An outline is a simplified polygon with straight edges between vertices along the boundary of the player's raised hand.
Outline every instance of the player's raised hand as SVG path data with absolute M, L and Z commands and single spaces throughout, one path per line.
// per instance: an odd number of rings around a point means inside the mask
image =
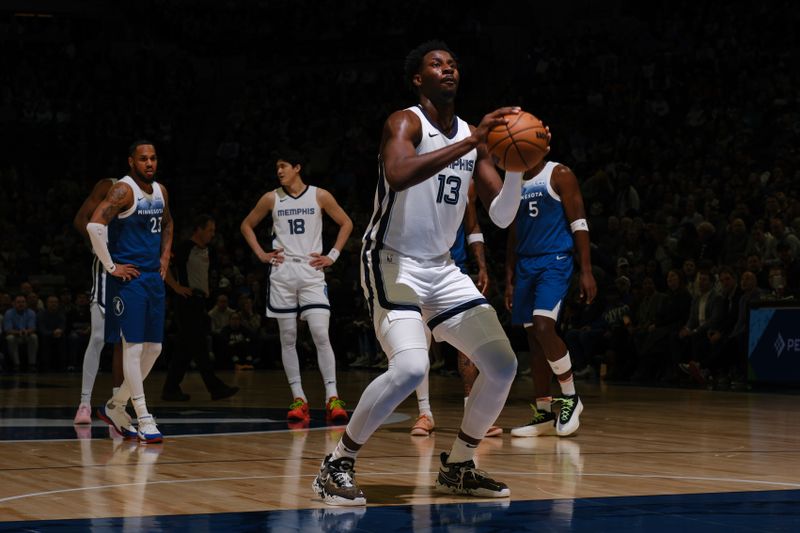
M 506 106 L 498 109 L 484 116 L 480 123 L 473 132 L 473 137 L 481 144 L 485 144 L 487 137 L 489 131 L 497 126 L 507 124 L 508 120 L 506 116 L 518 114 L 521 110 L 521 108 L 517 106 Z

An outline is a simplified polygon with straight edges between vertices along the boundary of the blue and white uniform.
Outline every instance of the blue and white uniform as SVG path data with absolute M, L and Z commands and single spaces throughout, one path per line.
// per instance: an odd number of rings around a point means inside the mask
M 557 320 L 561 303 L 567 292 L 574 266 L 572 257 L 574 242 L 560 197 L 552 187 L 551 180 L 553 171 L 560 163 L 547 162 L 539 174 L 523 182 L 520 205 L 515 221 L 517 241 L 516 251 L 517 257 L 513 300 L 512 323 L 517 324 L 532 324 L 533 315 L 542 315 Z
M 471 280 L 454 262 L 450 252 L 463 219 L 468 199 L 468 189 L 477 159 L 477 150 L 472 150 L 424 181 L 402 191 L 392 191 L 384 175 L 383 163 L 379 160 L 379 176 L 372 217 L 363 238 L 362 259 L 362 286 L 375 326 L 376 334 L 388 356 L 403 349 L 417 348 L 427 350 L 427 339 L 416 335 L 392 339 L 384 339 L 384 329 L 397 318 L 421 317 L 437 340 L 445 340 L 453 344 L 458 340 L 452 335 L 465 313 L 477 308 L 493 310 Z M 450 132 L 441 131 L 427 117 L 420 106 L 407 108 L 417 115 L 421 123 L 421 140 L 416 149 L 417 154 L 429 153 L 460 141 L 471 134 L 468 124 L 456 116 Z M 505 338 L 501 328 L 484 336 L 487 342 L 495 338 Z
M 303 319 L 311 313 L 330 314 L 330 306 L 324 272 L 313 267 L 308 263 L 312 260 L 311 253 L 322 253 L 322 210 L 317 200 L 317 186 L 307 186 L 299 195 L 293 196 L 282 187 L 275 190 L 275 204 L 272 211 L 273 229 L 273 249 L 283 248 L 285 261 L 281 264 L 269 266 L 266 316 L 277 318 L 290 318 L 299 315 Z
M 152 194 L 145 193 L 129 175 L 120 180 L 133 190 L 134 202 L 131 207 L 117 216 L 108 226 L 108 248 L 113 261 L 118 264 L 131 264 L 140 271 L 139 277 L 126 281 L 114 276 L 107 276 L 106 307 L 106 342 L 118 342 L 122 336 L 127 342 L 134 343 L 150 342 L 161 343 L 163 338 L 165 307 L 165 288 L 160 272 L 161 244 L 162 240 L 161 227 L 165 204 L 161 186 L 154 181 Z

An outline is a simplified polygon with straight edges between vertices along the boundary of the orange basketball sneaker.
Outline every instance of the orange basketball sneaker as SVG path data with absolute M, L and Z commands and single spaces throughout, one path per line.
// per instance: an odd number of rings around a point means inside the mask
M 329 400 L 326 406 L 326 411 L 327 417 L 330 421 L 342 423 L 348 421 L 348 415 L 344 407 L 346 403 L 334 396 L 329 399 Z
M 290 409 L 287 415 L 287 419 L 290 420 L 302 421 L 310 418 L 309 407 L 307 401 L 301 398 L 295 398 L 294 402 L 290 404 Z
M 434 430 L 435 426 L 434 422 L 432 418 L 425 414 L 421 414 L 417 419 L 414 425 L 411 430 L 411 436 L 429 436 Z

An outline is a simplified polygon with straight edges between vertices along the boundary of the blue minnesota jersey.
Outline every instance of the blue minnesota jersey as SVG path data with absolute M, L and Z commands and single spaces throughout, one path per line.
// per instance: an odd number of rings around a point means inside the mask
M 119 181 L 131 187 L 134 197 L 134 202 L 132 207 L 118 215 L 109 225 L 109 251 L 115 263 L 124 264 L 131 264 L 146 271 L 158 271 L 160 267 L 161 245 L 161 226 L 165 204 L 161 188 L 158 183 L 153 182 L 153 194 L 146 194 L 131 177 L 127 176 Z
M 560 164 L 555 162 L 547 162 L 542 171 L 534 177 L 523 182 L 520 205 L 516 219 L 517 245 L 516 251 L 519 256 L 535 256 L 572 251 L 574 244 L 568 221 L 563 208 L 560 196 L 556 193 L 551 184 L 552 171 Z

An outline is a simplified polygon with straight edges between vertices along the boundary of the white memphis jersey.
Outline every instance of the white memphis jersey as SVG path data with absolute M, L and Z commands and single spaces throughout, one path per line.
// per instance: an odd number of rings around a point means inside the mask
M 305 190 L 295 197 L 291 195 L 282 187 L 275 190 L 275 204 L 272 211 L 273 227 L 273 248 L 283 248 L 285 257 L 307 258 L 312 253 L 322 253 L 322 210 L 317 201 L 317 186 L 307 186 Z
M 400 192 L 391 190 L 385 177 L 383 162 L 379 159 L 379 178 L 371 221 L 364 235 L 365 250 L 392 250 L 406 256 L 424 260 L 433 259 L 448 254 L 463 219 L 466 206 L 469 186 L 477 159 L 477 150 L 473 149 L 426 180 Z M 417 154 L 425 154 L 453 144 L 471 135 L 469 125 L 456 116 L 452 132 L 446 133 L 434 126 L 419 106 L 407 108 L 419 117 L 422 127 L 421 141 L 416 148 Z

